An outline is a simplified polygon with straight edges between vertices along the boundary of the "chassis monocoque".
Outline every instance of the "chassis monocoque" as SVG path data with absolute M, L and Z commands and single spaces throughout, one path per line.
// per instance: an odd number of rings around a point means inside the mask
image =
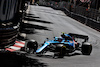
M 40 47 L 40 48 L 36 50 L 37 49 L 34 49 L 36 54 L 39 55 L 41 55 L 47 52 L 47 51 L 54 52 L 54 56 L 63 57 L 64 57 L 65 54 L 68 54 L 74 52 L 76 50 L 80 50 L 81 51 L 83 55 L 90 55 L 92 51 L 92 45 L 89 43 L 88 42 L 89 37 L 84 35 L 76 34 L 72 33 L 66 34 L 63 33 L 60 37 L 54 37 L 54 40 L 49 40 L 48 37 L 46 41 L 44 41 L 43 45 L 42 43 L 42 47 Z M 81 43 L 78 43 L 75 39 L 77 38 L 78 39 L 82 39 L 85 40 Z

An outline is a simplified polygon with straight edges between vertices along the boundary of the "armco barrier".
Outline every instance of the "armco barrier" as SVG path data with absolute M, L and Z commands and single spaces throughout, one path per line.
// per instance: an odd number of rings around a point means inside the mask
M 100 31 L 100 22 L 92 19 L 90 18 L 88 18 L 84 16 L 78 14 L 72 13 L 71 12 L 71 17 L 81 22 L 82 23 L 95 29 L 98 31 Z
M 87 25 L 97 30 L 100 30 L 100 12 L 98 10 L 94 9 L 90 8 L 92 9 L 87 9 L 86 7 L 78 6 L 74 6 L 73 4 L 66 2 L 62 1 L 64 2 L 58 2 L 57 1 L 57 5 L 55 4 L 56 2 L 53 1 L 51 2 L 50 3 L 51 7 L 55 9 L 59 9 L 63 11 L 64 11 L 65 14 L 81 22 L 82 23 Z M 48 3 L 49 3 L 49 2 L 45 2 Z M 45 6 L 47 6 L 46 4 Z

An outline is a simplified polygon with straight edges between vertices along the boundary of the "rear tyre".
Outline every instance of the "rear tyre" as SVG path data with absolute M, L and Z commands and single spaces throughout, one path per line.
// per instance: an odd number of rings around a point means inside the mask
M 92 51 L 92 45 L 89 43 L 86 42 L 82 44 L 82 54 L 85 55 L 90 55 Z

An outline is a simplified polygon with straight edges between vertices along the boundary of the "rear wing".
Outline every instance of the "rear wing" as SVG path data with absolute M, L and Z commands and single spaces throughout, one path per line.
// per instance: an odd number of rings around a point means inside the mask
M 87 42 L 89 38 L 88 36 L 79 34 L 71 33 L 67 34 L 69 35 L 73 38 L 77 38 L 84 39 L 84 42 Z

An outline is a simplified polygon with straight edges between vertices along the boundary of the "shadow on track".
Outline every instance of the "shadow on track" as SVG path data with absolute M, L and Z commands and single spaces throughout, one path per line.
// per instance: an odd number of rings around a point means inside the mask
M 28 18 L 39 18 L 41 17 L 36 17 L 29 15 L 25 17 Z
M 51 22 L 42 20 L 36 19 L 33 18 L 35 17 L 27 17 L 23 19 L 29 21 L 34 21 L 43 23 L 54 24 Z
M 64 55 L 70 57 L 72 56 L 83 55 L 80 53 L 75 53 L 71 54 Z
M 26 13 L 27 16 L 34 16 L 34 14 Z
M 55 58 L 53 53 L 48 55 L 47 54 L 41 55 L 36 55 L 36 57 L 46 58 L 57 59 L 64 59 L 64 58 L 57 56 Z M 72 53 L 69 54 L 65 53 L 67 54 L 63 56 L 66 57 L 70 57 L 74 56 L 83 55 L 80 53 L 76 53 L 70 54 Z
M 37 29 L 42 30 L 46 30 L 51 31 L 51 30 L 44 26 L 37 25 L 33 24 L 25 23 L 21 23 L 20 30 L 21 33 L 32 34 L 38 33 L 33 30 Z
M 37 59 L 27 57 L 24 55 L 16 55 L 16 53 L 6 52 L 1 52 L 0 55 L 0 67 L 47 67 L 47 65 L 48 64 L 39 62 L 39 60 Z

